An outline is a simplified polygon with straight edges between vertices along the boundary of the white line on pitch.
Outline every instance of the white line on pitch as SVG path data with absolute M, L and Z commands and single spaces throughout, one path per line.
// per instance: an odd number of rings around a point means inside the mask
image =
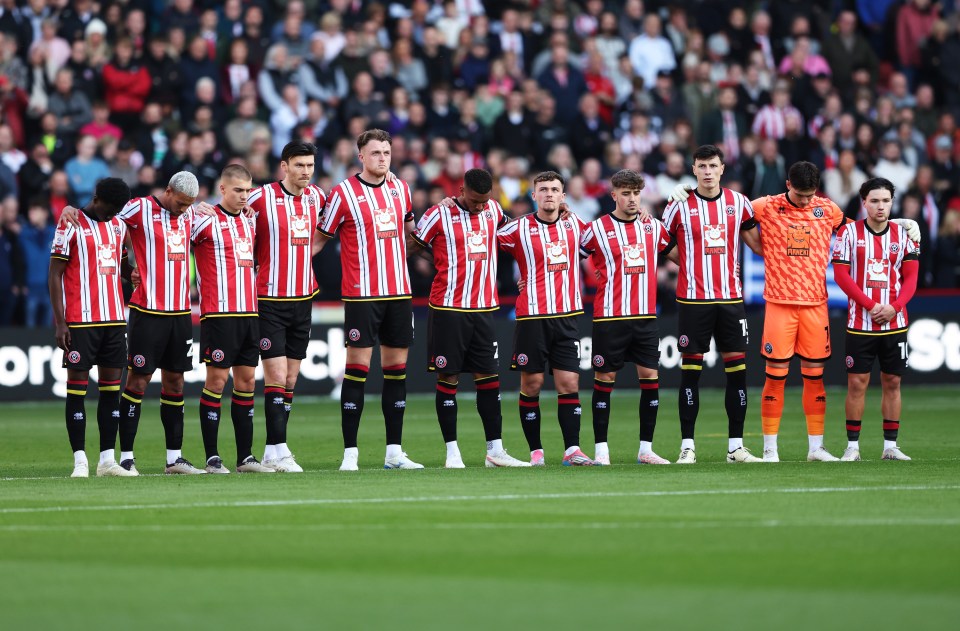
M 889 492 L 960 490 L 960 485 L 904 485 L 900 486 L 873 486 L 841 487 L 714 489 L 664 491 L 545 493 L 535 494 L 463 495 L 433 496 L 412 496 L 369 498 L 324 498 L 277 500 L 246 500 L 238 501 L 148 504 L 136 504 L 17 507 L 0 508 L 0 514 L 45 513 L 91 511 L 113 511 L 260 507 L 339 505 L 430 503 L 535 500 L 610 498 L 668 497 L 726 495 Z

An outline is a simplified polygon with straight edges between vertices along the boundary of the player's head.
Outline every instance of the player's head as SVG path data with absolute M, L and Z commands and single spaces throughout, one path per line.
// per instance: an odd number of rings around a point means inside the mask
M 895 193 L 895 188 L 892 182 L 884 178 L 871 178 L 862 184 L 859 191 L 861 202 L 867 212 L 868 217 L 875 222 L 884 223 L 889 220 Z
M 282 150 L 280 166 L 284 176 L 284 183 L 300 190 L 291 192 L 297 193 L 308 185 L 313 177 L 315 166 L 316 147 L 311 143 L 297 140 L 287 143 Z
M 492 177 L 489 172 L 483 169 L 475 168 L 467 171 L 464 175 L 464 183 L 461 189 L 461 200 L 468 211 L 472 213 L 478 213 L 483 211 L 490 199 L 493 185 Z
M 199 184 L 195 175 L 187 171 L 181 171 L 174 174 L 169 181 L 161 200 L 162 207 L 175 215 L 180 215 L 190 208 L 199 194 Z
M 102 179 L 97 182 L 91 204 L 92 211 L 99 215 L 108 218 L 115 216 L 127 203 L 131 198 L 131 192 L 129 187 L 123 179 L 112 177 Z
M 702 145 L 693 152 L 693 171 L 698 183 L 698 187 L 710 190 L 718 188 L 725 168 L 723 151 L 715 145 Z
M 816 194 L 820 181 L 819 169 L 812 162 L 800 161 L 795 163 L 790 167 L 786 184 L 790 199 L 793 203 L 802 208 L 808 205 Z
M 611 195 L 615 202 L 617 210 L 632 219 L 639 213 L 642 191 L 645 186 L 644 178 L 639 172 L 625 168 L 613 175 L 610 181 L 612 190 Z
M 227 210 L 234 213 L 240 212 L 246 205 L 253 187 L 251 174 L 244 166 L 237 164 L 231 164 L 222 169 L 219 186 L 222 199 L 222 206 Z
M 544 171 L 535 176 L 533 182 L 533 197 L 538 209 L 547 212 L 557 212 L 561 203 L 563 203 L 565 196 L 564 192 L 565 182 L 563 178 L 559 173 L 552 171 Z
M 359 158 L 366 173 L 377 178 L 385 177 L 390 168 L 391 160 L 392 137 L 388 132 L 378 129 L 373 129 L 362 132 L 358 137 L 357 143 Z

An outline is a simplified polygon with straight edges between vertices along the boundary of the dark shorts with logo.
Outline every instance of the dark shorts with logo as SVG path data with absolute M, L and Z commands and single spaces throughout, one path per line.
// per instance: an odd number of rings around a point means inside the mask
M 558 369 L 577 373 L 580 368 L 580 337 L 577 325 L 578 314 L 553 318 L 537 318 L 517 321 L 514 338 L 514 351 L 511 364 L 511 370 L 533 373 L 545 372 L 548 361 L 552 372 Z
M 126 343 L 126 328 L 125 323 L 97 326 L 69 327 L 71 340 L 69 346 L 69 350 L 63 354 L 63 367 L 72 370 L 86 371 L 96 366 L 122 369 L 125 365 L 127 352 Z
M 221 317 L 207 317 L 202 320 L 200 340 L 203 363 L 219 368 L 229 368 L 235 366 L 257 366 L 259 361 L 259 322 L 257 316 L 223 316 Z
M 858 334 L 848 330 L 845 339 L 845 360 L 848 373 L 858 374 L 871 373 L 874 360 L 879 360 L 880 372 L 892 375 L 901 376 L 908 366 L 908 353 L 907 334 L 906 330 L 882 335 Z
M 443 374 L 457 374 L 463 372 L 488 375 L 498 374 L 498 365 L 499 351 L 493 324 L 494 313 L 489 311 L 458 311 L 430 308 L 428 314 L 428 370 Z
M 709 351 L 711 338 L 715 339 L 717 352 L 746 352 L 748 341 L 748 331 L 744 303 L 740 301 L 735 303 L 696 303 L 678 302 L 678 318 L 679 322 L 678 349 L 681 354 L 703 354 Z
M 592 344 L 593 355 L 591 361 L 594 369 L 599 372 L 615 372 L 620 370 L 628 360 L 639 366 L 656 370 L 659 364 L 659 331 L 656 319 L 652 317 L 593 321 Z
M 370 348 L 379 343 L 384 346 L 396 348 L 409 348 L 413 341 L 413 324 L 412 301 L 409 297 L 390 300 L 344 301 L 345 314 L 344 318 L 345 342 L 346 347 Z
M 311 330 L 312 306 L 312 299 L 307 298 L 300 300 L 270 300 L 258 299 L 259 329 L 259 352 L 262 359 L 281 357 L 301 360 L 305 358 Z
M 128 328 L 128 369 L 136 374 L 152 374 L 157 368 L 173 372 L 187 372 L 193 369 L 193 327 L 191 314 L 163 315 L 142 312 L 136 309 L 130 309 Z

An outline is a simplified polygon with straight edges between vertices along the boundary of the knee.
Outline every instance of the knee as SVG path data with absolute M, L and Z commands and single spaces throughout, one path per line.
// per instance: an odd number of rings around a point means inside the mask
M 298 374 L 288 374 L 284 382 L 285 384 L 285 389 L 289 391 L 293 391 L 297 382 Z
M 458 385 L 459 381 L 459 375 L 453 374 L 438 374 L 438 381 L 443 381 L 450 384 Z
M 848 391 L 852 394 L 861 395 L 866 391 L 869 380 L 869 374 L 852 374 L 848 376 Z
M 540 375 L 524 375 L 521 380 L 521 389 L 523 394 L 527 396 L 539 396 L 544 380 L 542 374 Z
M 174 373 L 169 375 L 162 375 L 161 383 L 164 391 L 173 395 L 182 395 L 184 382 L 183 374 L 179 373 Z
M 555 383 L 558 394 L 566 394 L 579 392 L 579 380 L 577 374 L 568 374 L 558 378 L 555 375 Z
M 883 373 L 881 373 L 881 382 L 883 390 L 887 392 L 899 391 L 901 382 L 901 377 L 898 375 L 894 375 Z

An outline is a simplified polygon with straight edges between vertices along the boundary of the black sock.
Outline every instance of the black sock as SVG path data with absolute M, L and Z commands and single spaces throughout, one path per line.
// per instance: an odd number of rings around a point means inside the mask
M 519 409 L 521 425 L 530 450 L 533 451 L 542 449 L 542 445 L 540 436 L 541 414 L 539 402 L 539 396 L 527 396 L 521 392 L 519 399 Z
M 284 414 L 282 426 L 282 433 L 280 437 L 281 438 L 280 443 L 287 443 L 287 430 L 294 396 L 294 392 L 291 390 L 284 390 Z
M 891 441 L 896 441 L 898 437 L 898 433 L 900 424 L 900 420 L 893 420 L 883 419 L 883 430 L 884 440 Z
M 183 394 L 176 395 L 164 393 L 161 389 L 161 421 L 164 428 L 166 444 L 166 449 L 171 450 L 182 450 L 184 427 L 184 398 Z
M 456 396 L 458 384 L 438 379 L 436 386 L 436 411 L 440 427 L 444 442 L 447 443 L 457 440 L 457 401 Z
M 70 445 L 73 452 L 85 450 L 85 439 L 86 419 L 84 403 L 88 382 L 84 381 L 68 381 L 65 411 L 65 419 Z
M 266 445 L 276 445 L 282 442 L 285 411 L 285 391 L 282 385 L 271 384 L 264 387 L 264 408 L 266 432 Z
M 724 360 L 726 378 L 725 407 L 728 418 L 728 438 L 742 438 L 744 429 L 747 407 L 746 376 L 745 355 L 738 354 Z
M 242 392 L 234 389 L 231 401 L 231 417 L 234 428 L 237 453 L 237 465 L 239 466 L 247 457 L 252 455 L 252 447 L 254 428 L 254 392 Z
M 702 371 L 703 355 L 683 355 L 681 362 L 681 383 L 678 401 L 682 439 L 694 439 L 695 425 L 699 411 L 699 381 Z
M 121 452 L 132 452 L 134 449 L 134 444 L 140 418 L 143 394 L 128 387 L 123 392 L 121 401 L 122 407 L 120 417 L 119 430 Z
M 221 401 L 222 393 L 217 393 L 204 388 L 201 394 L 199 406 L 200 425 L 205 452 L 207 460 L 218 455 L 218 434 L 221 412 Z
M 574 393 L 558 394 L 558 418 L 564 442 L 565 449 L 579 445 L 579 439 L 581 408 L 579 397 L 579 393 L 575 392 Z
M 592 405 L 593 413 L 593 429 L 596 443 L 603 443 L 607 442 L 608 429 L 609 423 L 611 394 L 615 384 L 615 380 L 607 381 L 595 378 L 594 383 Z
M 848 441 L 858 441 L 860 436 L 862 421 L 860 420 L 856 420 L 846 419 L 846 428 Z
M 119 380 L 113 381 L 99 380 L 99 394 L 97 414 L 97 418 L 100 437 L 100 452 L 110 449 L 115 449 L 119 425 L 119 394 L 120 384 Z
M 500 383 L 498 374 L 474 380 L 476 391 L 476 405 L 483 425 L 486 442 L 502 439 L 502 417 L 500 395 Z
M 642 378 L 639 380 L 641 392 L 639 408 L 639 414 L 640 426 L 639 437 L 640 441 L 648 442 L 652 443 L 657 420 L 659 405 L 659 391 L 658 378 Z
M 385 423 L 386 445 L 401 445 L 403 424 L 406 401 L 406 364 L 395 365 L 383 367 L 384 381 L 381 399 L 381 405 Z
M 341 389 L 341 419 L 344 448 L 356 448 L 359 427 L 364 405 L 364 389 L 368 371 L 367 367 L 360 365 L 347 365 Z

